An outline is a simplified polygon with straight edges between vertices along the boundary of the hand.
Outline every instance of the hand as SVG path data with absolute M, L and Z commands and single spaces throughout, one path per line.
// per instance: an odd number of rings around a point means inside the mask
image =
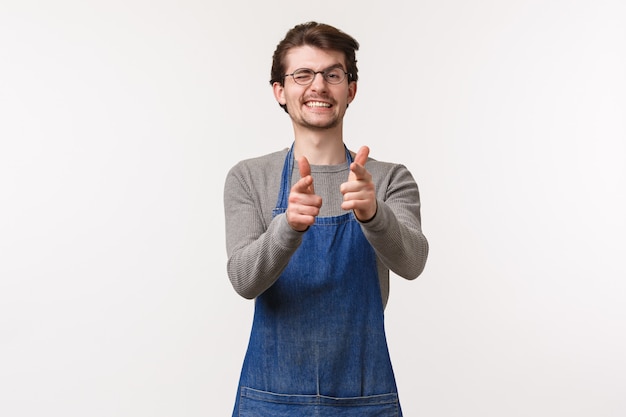
M 310 173 L 310 166 L 307 158 L 303 156 L 297 160 L 301 177 L 299 181 L 291 188 L 287 206 L 286 216 L 288 224 L 295 230 L 301 232 L 307 230 L 309 226 L 313 225 L 316 217 L 319 213 L 322 203 L 321 197 L 315 194 L 313 184 L 313 179 Z
M 368 221 L 372 219 L 376 213 L 377 207 L 375 188 L 371 174 L 364 168 L 369 154 L 369 147 L 363 146 L 358 151 L 353 162 L 350 167 L 350 173 L 347 181 L 341 185 L 340 190 L 344 197 L 344 200 L 341 206 L 343 210 L 352 210 L 359 221 Z

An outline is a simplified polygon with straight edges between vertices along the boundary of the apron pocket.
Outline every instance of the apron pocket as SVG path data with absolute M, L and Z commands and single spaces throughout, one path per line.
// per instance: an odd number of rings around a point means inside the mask
M 241 387 L 239 409 L 239 417 L 400 417 L 399 410 L 398 394 L 393 393 L 361 397 L 340 398 L 314 395 L 303 395 L 281 394 L 257 390 L 246 387 Z

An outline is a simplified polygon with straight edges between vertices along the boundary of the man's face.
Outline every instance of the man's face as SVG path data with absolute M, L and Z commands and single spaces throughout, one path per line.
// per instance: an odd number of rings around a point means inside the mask
M 288 112 L 295 126 L 316 130 L 340 127 L 348 104 L 353 100 L 356 92 L 356 82 L 349 82 L 348 76 L 339 84 L 329 84 L 321 73 L 316 75 L 311 85 L 298 85 L 291 76 L 285 77 L 283 86 L 275 82 L 273 86 L 275 96 L 278 102 L 287 106 Z M 321 71 L 338 66 L 345 71 L 346 67 L 343 52 L 324 50 L 309 46 L 303 46 L 290 49 L 286 56 L 286 74 L 292 74 L 296 69 L 306 68 L 316 71 Z

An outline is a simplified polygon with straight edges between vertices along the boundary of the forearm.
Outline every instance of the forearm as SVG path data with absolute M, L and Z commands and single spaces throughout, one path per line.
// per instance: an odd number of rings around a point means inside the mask
M 418 217 L 408 212 L 395 213 L 389 205 L 379 200 L 377 212 L 371 221 L 362 224 L 362 228 L 366 237 L 375 250 L 381 261 L 393 272 L 406 279 L 414 279 L 422 273 L 426 263 L 429 248 L 427 240 L 421 230 Z
M 292 255 L 299 246 L 302 239 L 302 233 L 296 232 L 287 225 L 284 213 L 274 218 L 266 231 L 254 238 L 254 231 L 248 236 L 242 236 L 238 242 L 233 242 L 229 245 L 227 269 L 228 275 L 235 291 L 243 297 L 250 299 L 257 297 L 273 284 L 278 278 L 288 263 Z

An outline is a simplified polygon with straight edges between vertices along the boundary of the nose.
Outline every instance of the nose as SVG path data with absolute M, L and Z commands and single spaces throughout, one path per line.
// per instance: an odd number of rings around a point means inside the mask
M 323 71 L 316 71 L 313 76 L 313 80 L 311 83 L 311 87 L 312 89 L 317 91 L 321 90 L 325 90 L 327 86 L 327 82 L 325 78 L 324 77 Z

